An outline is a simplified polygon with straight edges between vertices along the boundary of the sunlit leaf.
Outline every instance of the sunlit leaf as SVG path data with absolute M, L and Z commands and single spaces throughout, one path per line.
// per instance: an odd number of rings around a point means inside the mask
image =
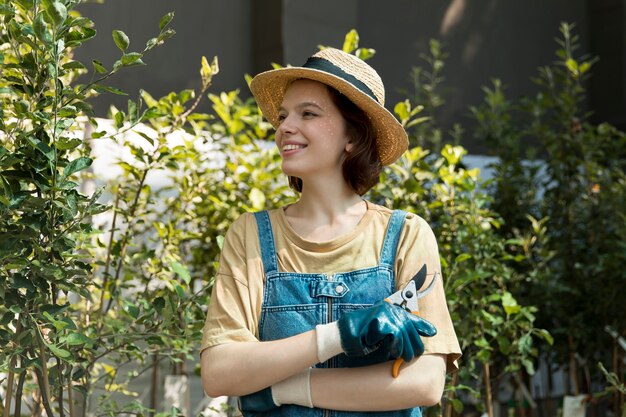
M 112 33 L 115 45 L 123 52 L 125 52 L 129 46 L 130 41 L 129 40 L 128 36 L 122 31 L 118 30 L 113 30 Z
M 62 359 L 67 359 L 71 358 L 71 353 L 68 351 L 55 345 L 49 344 L 51 345 L 47 345 L 47 346 L 53 354 L 57 356 Z
M 187 268 L 178 262 L 176 261 L 171 262 L 172 270 L 187 284 L 189 284 L 191 277 L 189 272 Z
M 170 12 L 168 13 L 162 17 L 159 23 L 159 28 L 161 31 L 167 26 L 168 26 L 174 17 L 174 12 Z
M 351 53 L 358 47 L 359 41 L 359 36 L 356 30 L 352 29 L 347 33 L 345 37 L 344 42 L 342 49 L 344 52 Z
M 93 160 L 88 157 L 80 157 L 74 160 L 73 160 L 65 167 L 64 172 L 64 177 L 67 178 L 71 175 L 87 168 L 92 164 Z

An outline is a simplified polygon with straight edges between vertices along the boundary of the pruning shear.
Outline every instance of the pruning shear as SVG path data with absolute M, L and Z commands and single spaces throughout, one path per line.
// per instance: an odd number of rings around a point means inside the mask
M 433 278 L 427 287 L 423 290 L 418 292 L 417 289 L 423 285 L 426 279 L 427 271 L 425 263 L 409 282 L 400 290 L 385 298 L 385 301 L 402 308 L 408 312 L 420 316 L 419 311 L 418 300 L 428 294 L 434 287 L 438 274 L 439 273 L 434 274 Z M 403 359 L 401 358 L 397 358 L 392 367 L 392 375 L 395 379 L 398 376 Z

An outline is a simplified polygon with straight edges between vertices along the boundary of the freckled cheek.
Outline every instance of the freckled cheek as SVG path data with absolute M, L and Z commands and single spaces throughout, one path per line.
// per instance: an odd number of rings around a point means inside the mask
M 278 148 L 282 137 L 282 133 L 281 135 L 280 130 L 276 130 L 274 140 L 275 145 L 276 145 Z

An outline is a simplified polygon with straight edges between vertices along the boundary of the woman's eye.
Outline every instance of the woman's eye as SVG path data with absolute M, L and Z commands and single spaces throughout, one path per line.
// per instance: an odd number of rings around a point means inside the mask
M 302 113 L 303 117 L 313 117 L 317 115 L 313 112 L 309 111 L 305 111 Z
M 284 114 L 279 114 L 278 117 L 278 122 L 280 123 L 284 121 L 286 117 Z

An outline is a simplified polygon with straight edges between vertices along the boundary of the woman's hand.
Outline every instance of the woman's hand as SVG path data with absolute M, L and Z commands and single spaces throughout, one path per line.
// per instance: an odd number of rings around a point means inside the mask
M 368 308 L 354 311 L 348 313 L 338 320 L 338 324 L 343 350 L 349 356 L 362 356 L 379 349 L 387 350 L 392 358 L 401 358 L 407 363 L 424 352 L 424 347 L 420 337 L 432 337 L 437 333 L 436 328 L 430 323 L 422 318 L 388 302 L 382 301 Z

